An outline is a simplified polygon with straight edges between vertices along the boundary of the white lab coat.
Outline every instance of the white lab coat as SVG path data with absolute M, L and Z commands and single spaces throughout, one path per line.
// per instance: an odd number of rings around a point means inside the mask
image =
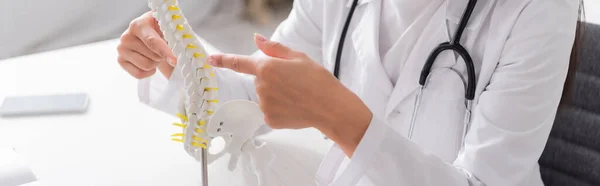
M 470 53 L 475 63 L 477 78 L 476 96 L 473 102 L 472 123 L 466 135 L 465 145 L 461 145 L 464 111 L 464 81 L 455 71 L 466 77 L 463 60 L 449 52 L 443 53 L 434 64 L 432 73 L 423 97 L 412 138 L 407 137 L 418 85 L 418 79 L 424 62 L 431 50 L 440 43 L 448 41 L 456 28 L 468 0 L 442 0 L 428 13 L 432 18 L 428 21 L 418 21 L 407 30 L 400 42 L 413 44 L 395 48 L 406 60 L 396 85 L 392 86 L 381 62 L 378 50 L 379 29 L 385 29 L 387 25 L 379 25 L 381 0 L 360 0 L 346 39 L 341 66 L 341 81 L 364 101 L 375 115 L 351 161 L 335 144 L 320 165 L 316 180 L 319 185 L 347 186 L 352 185 L 393 185 L 428 186 L 447 185 L 528 186 L 543 185 L 537 161 L 543 150 L 553 122 L 566 76 L 571 48 L 574 40 L 578 6 L 578 0 L 479 0 L 461 42 Z M 292 48 L 306 53 L 329 70 L 333 69 L 339 37 L 352 0 L 296 0 L 289 18 L 278 27 L 272 39 Z M 219 95 L 222 100 L 242 99 L 257 100 L 252 77 L 221 69 L 217 73 L 220 89 Z M 139 92 L 143 101 L 156 108 L 173 113 L 175 108 L 177 83 L 170 82 L 170 87 L 155 87 Z

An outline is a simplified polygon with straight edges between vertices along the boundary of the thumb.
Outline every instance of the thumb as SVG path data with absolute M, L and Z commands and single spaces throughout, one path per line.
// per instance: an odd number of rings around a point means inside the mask
M 255 33 L 254 37 L 254 41 L 259 50 L 260 50 L 265 54 L 268 56 L 278 58 L 289 59 L 293 57 L 295 53 L 296 52 L 278 42 L 274 41 L 272 41 L 261 35 Z

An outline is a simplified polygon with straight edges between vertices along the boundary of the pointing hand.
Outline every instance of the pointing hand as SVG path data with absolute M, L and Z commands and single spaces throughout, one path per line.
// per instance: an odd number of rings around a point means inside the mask
M 310 127 L 314 127 L 320 130 L 337 143 L 343 143 L 358 144 L 371 120 L 372 114 L 366 105 L 356 95 L 341 84 L 330 72 L 301 52 L 293 50 L 277 42 L 271 41 L 259 35 L 255 35 L 255 42 L 257 46 L 268 57 L 254 57 L 230 54 L 219 54 L 209 57 L 208 62 L 215 67 L 227 68 L 238 72 L 256 76 L 255 82 L 256 90 L 259 100 L 259 105 L 265 116 L 265 122 L 271 127 L 277 129 L 298 129 Z

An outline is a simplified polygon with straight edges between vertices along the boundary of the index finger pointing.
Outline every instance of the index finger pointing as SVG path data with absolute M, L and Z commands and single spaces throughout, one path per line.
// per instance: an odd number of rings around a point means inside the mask
M 252 75 L 256 75 L 256 64 L 258 63 L 258 59 L 249 56 L 230 54 L 217 54 L 209 57 L 207 61 L 209 64 L 216 67 L 227 68 L 240 73 L 248 74 Z

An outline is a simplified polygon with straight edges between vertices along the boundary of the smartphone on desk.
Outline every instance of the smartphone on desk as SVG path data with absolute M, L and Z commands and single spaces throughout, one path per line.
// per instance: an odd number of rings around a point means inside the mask
M 89 96 L 84 93 L 72 93 L 68 94 L 39 95 L 25 96 L 20 96 L 6 97 L 0 107 L 0 116 L 4 117 L 23 116 L 49 115 L 58 114 L 82 113 L 87 110 L 89 102 Z

